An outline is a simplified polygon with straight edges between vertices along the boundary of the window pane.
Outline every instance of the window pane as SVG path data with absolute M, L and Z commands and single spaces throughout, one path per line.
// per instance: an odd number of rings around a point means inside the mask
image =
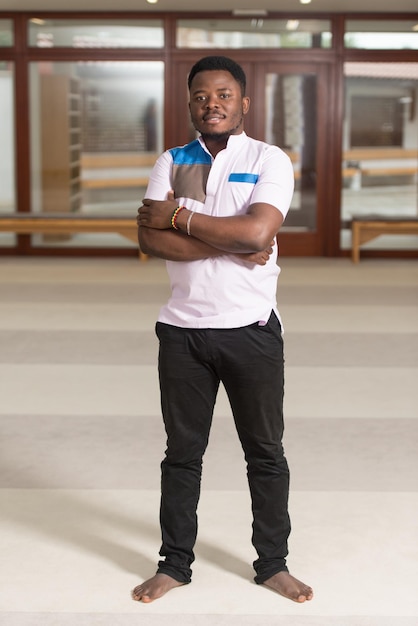
M 350 220 L 353 215 L 372 214 L 394 217 L 418 215 L 418 190 L 417 186 L 418 164 L 418 63 L 345 63 L 345 112 L 343 146 L 343 172 L 341 248 L 351 248 Z M 388 235 L 379 237 L 365 244 L 365 248 L 388 249 L 418 249 L 418 240 L 416 236 L 398 235 Z
M 266 77 L 266 132 L 265 139 L 268 143 L 276 145 L 285 150 L 292 160 L 295 174 L 295 189 L 289 213 L 286 219 L 285 226 L 280 230 L 287 231 L 316 231 L 316 112 L 317 90 L 316 76 L 312 74 L 282 74 L 268 73 Z
M 298 20 L 294 19 L 278 20 L 259 18 L 244 18 L 246 19 L 177 20 L 177 47 L 184 48 L 329 48 L 331 44 L 331 30 L 329 20 Z
M 164 67 L 162 62 L 143 61 L 139 62 L 117 62 L 32 63 L 30 67 L 32 208 L 34 212 L 63 213 L 77 213 L 81 215 L 124 216 L 128 215 L 134 218 L 145 192 L 150 171 L 158 155 L 163 150 L 163 113 Z M 116 234 L 79 234 L 70 236 L 33 237 L 34 245 L 96 246 L 135 246 L 136 244 Z
M 13 21 L 9 19 L 0 19 L 0 47 L 9 47 L 14 45 L 13 28 Z
M 29 45 L 44 48 L 61 47 L 84 48 L 162 48 L 164 44 L 164 34 L 162 20 L 137 21 L 133 20 L 106 20 L 102 19 L 88 20 L 62 19 L 43 19 L 35 17 L 28 21 L 29 35 Z
M 1 111 L 0 120 L 0 213 L 6 213 L 11 212 L 16 210 L 15 197 L 15 156 L 14 133 L 14 78 L 13 65 L 9 62 L 4 62 L 0 61 L 0 107 Z M 6 233 L 0 233 L 0 245 L 5 246 L 14 245 L 16 237 L 12 234 Z
M 346 31 L 344 40 L 346 48 L 377 49 L 418 49 L 418 25 L 417 21 L 410 20 L 398 21 L 393 20 L 389 21 L 369 20 L 346 20 Z

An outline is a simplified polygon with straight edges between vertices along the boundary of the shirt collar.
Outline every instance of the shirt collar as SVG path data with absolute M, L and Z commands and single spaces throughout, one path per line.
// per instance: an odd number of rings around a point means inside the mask
M 242 132 L 236 135 L 230 135 L 227 143 L 226 150 L 230 150 L 238 145 L 238 147 L 246 140 L 247 136 L 244 130 Z M 209 154 L 211 154 L 207 148 L 202 136 L 198 136 L 198 140 L 205 151 Z

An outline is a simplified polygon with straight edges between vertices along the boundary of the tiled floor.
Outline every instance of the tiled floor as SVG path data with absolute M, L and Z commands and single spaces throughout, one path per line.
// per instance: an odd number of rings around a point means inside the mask
M 291 513 L 293 526 L 289 562 L 290 570 L 315 588 L 315 600 L 299 606 L 253 584 L 251 563 L 256 558 L 250 543 L 250 515 L 244 465 L 224 392 L 219 396 L 211 439 L 205 462 L 193 583 L 147 606 L 130 600 L 130 589 L 154 572 L 158 549 L 159 464 L 165 444 L 159 409 L 154 324 L 159 308 L 168 294 L 164 263 L 154 260 L 141 264 L 135 260 L 0 259 L 0 555 L 0 626 L 335 626 L 418 626 L 418 262 L 411 261 L 366 260 L 355 266 L 347 259 L 282 259 L 278 298 L 286 330 L 286 452 L 291 468 Z

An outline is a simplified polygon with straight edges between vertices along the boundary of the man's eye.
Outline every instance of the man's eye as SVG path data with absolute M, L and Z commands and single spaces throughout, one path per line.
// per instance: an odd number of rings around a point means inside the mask
M 224 93 L 226 94 L 222 94 L 221 93 L 220 98 L 224 99 L 228 99 L 230 96 L 230 94 L 228 94 Z

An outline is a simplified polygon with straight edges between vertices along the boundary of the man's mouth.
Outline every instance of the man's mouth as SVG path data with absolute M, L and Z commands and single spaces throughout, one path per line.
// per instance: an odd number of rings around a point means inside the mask
M 209 114 L 203 117 L 203 121 L 207 123 L 217 123 L 225 119 L 225 116 Z

